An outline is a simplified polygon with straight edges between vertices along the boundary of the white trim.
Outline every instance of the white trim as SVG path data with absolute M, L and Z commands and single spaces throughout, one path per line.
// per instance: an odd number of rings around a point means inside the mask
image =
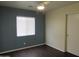
M 26 49 L 38 46 L 43 45 L 46 43 L 41 43 L 43 44 L 39 44 L 31 46 L 20 48 L 7 51 L 1 52 L 0 53 L 1 54 L 11 52 L 20 50 L 25 49 Z
M 52 48 L 54 48 L 60 51 L 65 52 L 65 51 L 58 48 L 54 47 L 49 44 L 45 44 Z

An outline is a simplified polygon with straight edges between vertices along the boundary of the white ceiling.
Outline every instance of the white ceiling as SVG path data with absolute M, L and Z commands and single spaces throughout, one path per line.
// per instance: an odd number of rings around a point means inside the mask
M 0 1 L 0 6 L 6 6 L 16 8 L 24 9 L 33 10 L 37 11 L 36 6 L 40 4 L 41 1 Z M 47 6 L 45 10 L 46 11 L 51 10 L 49 9 L 54 9 L 65 6 L 70 4 L 77 3 L 77 1 L 50 1 L 50 2 Z M 31 6 L 32 6 L 32 7 L 31 8 Z

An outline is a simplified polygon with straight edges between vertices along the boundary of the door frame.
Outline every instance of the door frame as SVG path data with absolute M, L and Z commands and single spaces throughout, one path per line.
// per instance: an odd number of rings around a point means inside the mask
M 65 14 L 66 19 L 65 22 L 65 52 L 67 52 L 67 22 L 68 24 L 67 20 L 68 21 L 67 17 L 68 19 L 68 14 Z
M 65 52 L 67 52 L 67 41 L 68 39 L 67 40 L 68 34 L 67 34 L 68 22 L 68 15 L 75 14 L 79 14 L 79 10 L 78 12 L 74 12 L 65 14 Z

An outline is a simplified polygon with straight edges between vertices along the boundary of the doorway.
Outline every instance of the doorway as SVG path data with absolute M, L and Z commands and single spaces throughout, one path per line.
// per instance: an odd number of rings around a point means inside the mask
M 66 35 L 65 46 L 66 52 L 72 53 L 73 54 L 79 56 L 79 14 L 69 14 L 67 15 L 66 16 Z

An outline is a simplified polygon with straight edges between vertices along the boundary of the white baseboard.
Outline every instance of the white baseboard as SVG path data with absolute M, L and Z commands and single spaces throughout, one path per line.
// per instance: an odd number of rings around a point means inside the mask
M 49 45 L 47 46 L 54 48 L 60 51 L 65 52 L 65 51 L 52 46 L 48 44 L 45 45 Z
M 43 45 L 45 45 L 45 43 L 41 43 L 43 44 L 39 44 L 31 46 L 20 48 L 7 51 L 1 52 L 0 53 L 1 54 L 12 52 L 24 49 L 26 49 L 38 46 Z

